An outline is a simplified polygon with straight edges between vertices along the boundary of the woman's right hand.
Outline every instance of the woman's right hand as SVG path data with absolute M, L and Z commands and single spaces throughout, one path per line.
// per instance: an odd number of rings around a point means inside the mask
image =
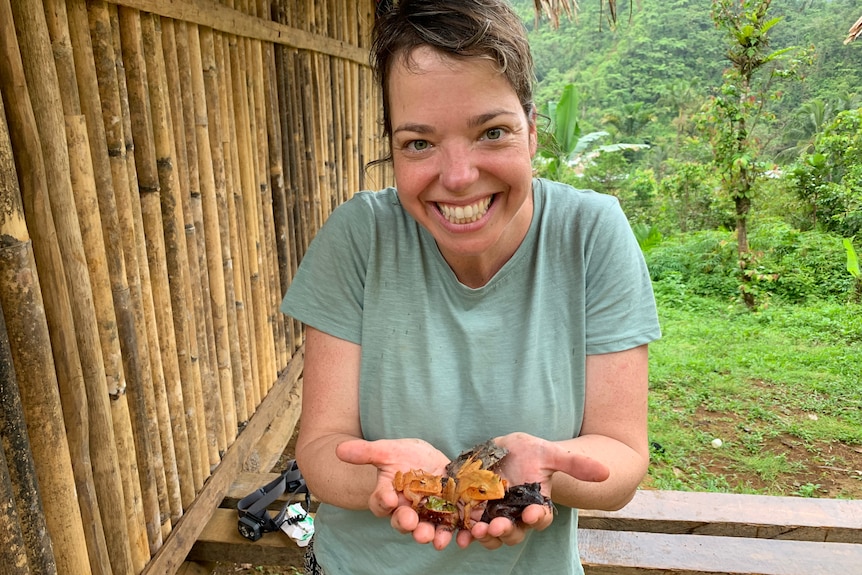
M 445 455 L 428 442 L 418 439 L 402 439 L 369 441 L 358 439 L 343 442 L 337 446 L 336 451 L 338 458 L 345 462 L 358 465 L 370 464 L 377 468 L 377 484 L 369 498 L 368 505 L 371 512 L 378 517 L 390 516 L 393 528 L 402 533 L 411 533 L 416 541 L 423 544 L 432 543 L 438 550 L 446 547 L 452 539 L 452 532 L 428 522 L 420 522 L 418 515 L 404 496 L 395 490 L 393 483 L 396 473 L 419 469 L 434 475 L 443 475 L 449 460 Z

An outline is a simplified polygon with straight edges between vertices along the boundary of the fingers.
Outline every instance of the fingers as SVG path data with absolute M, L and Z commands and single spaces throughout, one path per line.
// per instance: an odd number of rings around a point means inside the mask
M 610 471 L 608 467 L 599 461 L 583 455 L 568 452 L 560 448 L 561 453 L 557 455 L 555 468 L 581 481 L 596 482 L 604 481 L 610 476 Z
M 398 494 L 384 483 L 383 488 L 379 486 L 371 495 L 369 499 L 369 508 L 376 517 L 384 517 L 390 515 L 400 504 Z
M 371 464 L 375 464 L 378 460 L 373 444 L 365 440 L 357 439 L 344 441 L 336 447 L 336 456 L 344 462 L 358 465 Z

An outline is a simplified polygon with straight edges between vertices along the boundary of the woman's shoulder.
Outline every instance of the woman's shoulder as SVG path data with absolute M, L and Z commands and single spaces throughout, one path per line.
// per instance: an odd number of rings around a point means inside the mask
M 564 209 L 568 208 L 583 209 L 606 209 L 610 206 L 618 206 L 619 202 L 616 197 L 589 189 L 578 188 L 569 184 L 541 178 L 536 178 L 535 189 L 540 191 L 545 204 L 552 209 Z
M 394 188 L 386 188 L 379 191 L 364 190 L 355 193 L 345 201 L 334 208 L 328 218 L 324 227 L 367 231 L 381 225 L 387 225 L 395 219 L 403 216 L 403 211 Z
M 610 221 L 625 220 L 618 198 L 611 195 L 601 193 L 588 189 L 580 189 L 567 184 L 545 179 L 537 179 L 535 184 L 537 205 L 541 201 L 541 211 L 546 222 L 557 222 L 567 228 L 574 224 L 584 232 L 583 226 L 598 225 Z

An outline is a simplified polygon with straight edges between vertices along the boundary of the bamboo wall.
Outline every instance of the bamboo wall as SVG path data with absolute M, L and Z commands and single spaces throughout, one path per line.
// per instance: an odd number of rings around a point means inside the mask
M 333 208 L 357 189 L 383 187 L 390 174 L 363 171 L 365 163 L 381 156 L 378 123 L 379 99 L 366 58 L 375 0 L 0 0 L 0 325 L 0 505 L 0 563 L 18 573 L 123 574 L 147 571 L 243 430 L 301 346 L 300 326 L 278 313 L 279 300 L 311 238 Z

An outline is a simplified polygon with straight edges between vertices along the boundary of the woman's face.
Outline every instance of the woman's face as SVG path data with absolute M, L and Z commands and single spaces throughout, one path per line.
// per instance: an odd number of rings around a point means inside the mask
M 404 208 L 431 233 L 444 257 L 461 280 L 476 272 L 485 276 L 481 286 L 511 257 L 527 233 L 532 217 L 532 174 L 531 159 L 536 150 L 536 124 L 525 114 L 517 96 L 503 75 L 495 71 L 492 62 L 482 59 L 452 59 L 428 48 L 416 49 L 407 63 L 396 57 L 389 78 L 389 108 L 392 131 L 392 156 L 399 197 Z

